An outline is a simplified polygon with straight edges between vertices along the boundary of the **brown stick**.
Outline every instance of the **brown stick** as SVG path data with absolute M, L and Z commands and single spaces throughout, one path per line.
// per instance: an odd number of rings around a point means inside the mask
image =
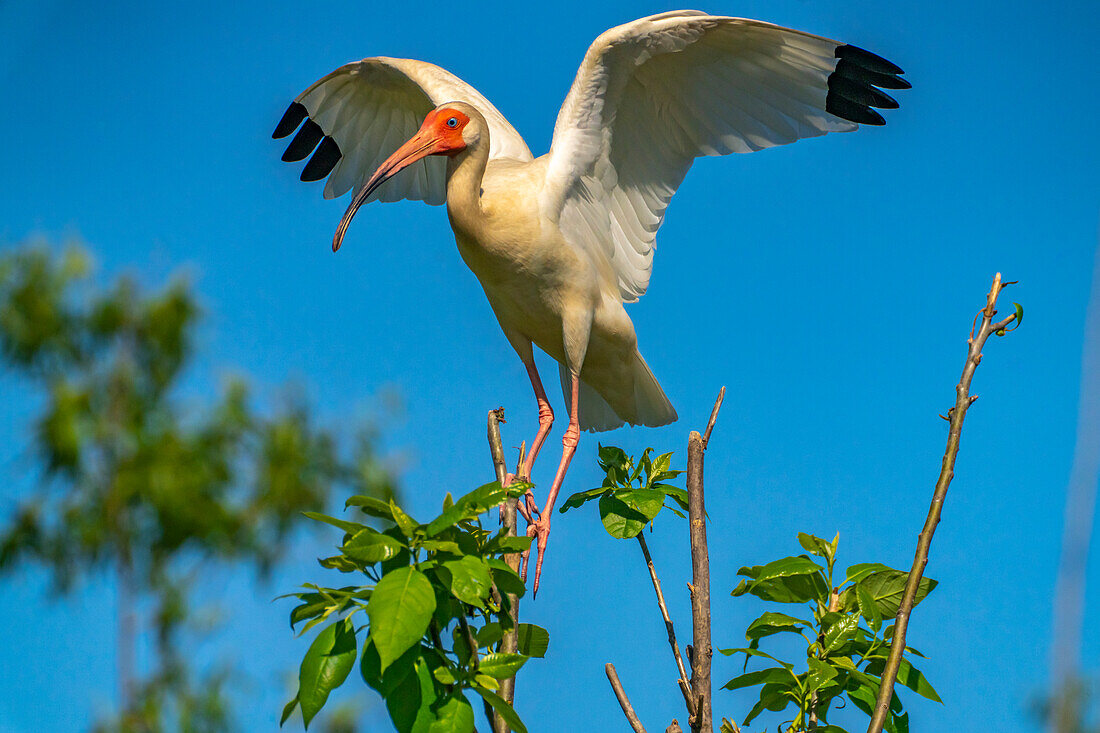
M 506 476 L 505 460 L 499 424 L 504 421 L 504 411 L 502 407 L 488 412 L 488 440 L 497 479 L 503 487 Z M 509 615 L 512 621 L 512 629 L 505 632 L 502 638 L 500 650 L 504 653 L 515 653 L 518 649 L 519 600 L 515 594 L 506 594 L 509 605 Z M 515 536 L 517 532 L 517 499 L 509 498 L 500 507 L 501 522 L 506 535 Z M 500 695 L 510 704 L 514 704 L 515 690 L 515 675 L 501 681 Z M 509 733 L 510 728 L 501 715 L 494 713 L 492 729 L 495 733 Z M 508 554 L 504 559 L 510 568 L 519 574 L 520 554 Z
M 669 641 L 679 674 L 677 682 L 684 697 L 688 712 L 690 717 L 695 715 L 695 699 L 688 682 L 689 678 L 676 639 L 673 622 L 670 617 L 653 561 L 644 538 L 644 532 L 637 535 L 637 539 L 646 562 L 657 599 L 657 603 L 667 630 Z
M 1003 287 L 1001 273 L 996 273 L 985 307 L 980 311 L 981 323 L 976 334 L 972 328 L 968 344 L 968 353 L 960 380 L 956 387 L 956 404 L 947 414 L 950 424 L 948 441 L 927 519 L 919 536 L 913 564 L 908 576 L 902 601 L 897 612 L 889 656 L 882 675 L 882 680 L 873 715 L 867 733 L 881 733 L 887 717 L 895 683 L 905 647 L 905 637 L 909 618 L 928 557 L 931 540 L 938 524 L 947 491 L 954 475 L 954 466 L 959 447 L 962 426 L 967 410 L 977 397 L 969 394 L 972 379 L 982 357 L 981 351 L 990 335 L 1004 329 L 1017 318 L 1015 313 L 998 323 L 994 323 L 996 301 Z
M 712 659 L 709 560 L 706 532 L 706 516 L 704 494 L 703 469 L 706 442 L 698 432 L 692 431 L 689 438 L 686 489 L 689 495 L 689 531 L 693 576 L 691 595 L 693 627 L 693 647 L 690 659 L 692 668 L 691 687 L 695 702 L 695 714 L 688 719 L 693 733 L 713 733 L 712 711 L 711 664 Z M 724 386 L 720 391 L 706 429 L 708 440 L 724 396 Z
M 724 398 L 725 390 L 725 386 L 721 386 L 720 390 L 713 408 L 705 430 L 703 434 L 703 446 L 704 450 L 708 446 L 711 433 L 715 423 Z
M 617 699 L 631 727 L 635 733 L 646 733 L 627 696 L 618 677 L 614 665 L 608 662 L 605 666 L 605 671 Z

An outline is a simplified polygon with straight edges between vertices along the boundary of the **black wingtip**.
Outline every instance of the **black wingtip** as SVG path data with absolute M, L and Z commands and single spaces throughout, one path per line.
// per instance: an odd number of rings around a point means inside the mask
M 904 73 L 900 67 L 873 53 L 851 45 L 840 45 L 835 50 L 835 56 L 839 60 L 833 72 L 828 79 L 828 93 L 826 99 L 826 111 L 836 116 L 859 124 L 884 125 L 885 119 L 871 108 L 895 109 L 899 106 L 896 100 L 880 89 L 908 89 L 912 86 L 898 75 Z
M 307 116 L 307 110 L 300 102 L 293 102 L 286 111 L 272 134 L 272 139 L 277 139 L 285 137 L 295 130 L 298 126 Z
M 282 160 L 286 162 L 301 161 L 313 151 L 324 136 L 322 129 L 312 120 L 307 119 L 291 142 L 282 156 Z
M 334 168 L 341 158 L 342 153 L 336 141 L 331 136 L 325 136 L 312 157 L 303 169 L 300 179 L 304 182 L 318 181 L 326 177 Z
M 882 57 L 856 46 L 846 44 L 837 47 L 834 56 L 839 59 L 848 59 L 860 66 L 883 74 L 898 75 L 905 74 L 901 68 Z

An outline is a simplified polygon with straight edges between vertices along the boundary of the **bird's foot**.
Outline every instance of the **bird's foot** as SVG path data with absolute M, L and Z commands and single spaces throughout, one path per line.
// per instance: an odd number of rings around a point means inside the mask
M 534 549 L 536 553 L 536 564 L 534 581 L 531 595 L 536 597 L 539 586 L 541 572 L 550 530 L 550 518 L 547 514 L 538 518 L 534 523 L 528 525 L 526 535 L 532 539 L 532 547 L 524 552 L 521 559 L 522 566 L 521 577 L 526 582 L 531 550 Z
M 523 502 L 517 502 L 517 509 L 524 518 L 528 525 L 531 525 L 535 518 L 541 515 L 531 489 L 532 488 L 528 488 L 525 494 Z M 504 486 L 506 487 L 517 481 L 529 482 L 529 478 L 506 472 Z

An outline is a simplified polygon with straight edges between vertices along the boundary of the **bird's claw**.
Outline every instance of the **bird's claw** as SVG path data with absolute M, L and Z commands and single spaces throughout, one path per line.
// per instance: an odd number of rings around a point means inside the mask
M 531 550 L 533 547 L 537 555 L 534 581 L 532 589 L 532 597 L 537 596 L 543 561 L 550 531 L 550 521 L 548 516 L 540 516 L 538 520 L 527 526 L 526 535 L 532 539 L 532 545 L 521 555 L 521 578 L 526 582 L 528 571 Z

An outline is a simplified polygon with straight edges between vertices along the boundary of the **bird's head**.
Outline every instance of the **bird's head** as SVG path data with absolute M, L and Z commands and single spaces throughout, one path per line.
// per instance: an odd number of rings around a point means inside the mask
M 335 233 L 332 248 L 334 252 L 338 250 L 350 222 L 359 208 L 381 184 L 408 166 L 430 155 L 454 156 L 480 141 L 483 125 L 481 115 L 470 105 L 460 102 L 449 102 L 437 107 L 427 115 L 417 133 L 385 160 L 354 196 Z

